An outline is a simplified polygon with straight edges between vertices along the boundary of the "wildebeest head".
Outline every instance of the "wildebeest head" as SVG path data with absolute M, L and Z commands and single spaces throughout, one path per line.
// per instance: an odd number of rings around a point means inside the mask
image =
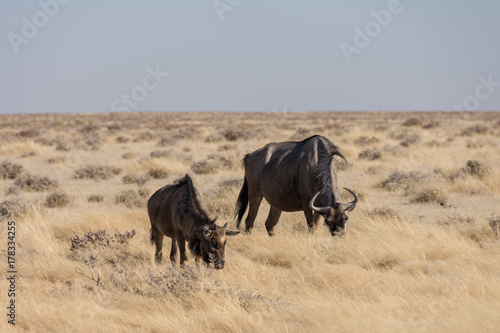
M 214 223 L 210 226 L 207 226 L 204 232 L 203 237 L 201 241 L 200 247 L 202 255 L 203 261 L 208 265 L 213 261 L 215 269 L 220 269 L 224 268 L 225 260 L 225 246 L 227 241 L 227 237 L 233 236 L 239 234 L 239 231 L 233 231 L 227 230 L 228 222 L 222 227 L 217 226 L 213 220 Z
M 355 208 L 356 204 L 359 199 L 358 195 L 353 191 L 347 188 L 343 188 L 349 191 L 354 197 L 354 201 L 347 203 L 334 203 L 333 206 L 316 207 L 314 203 L 320 192 L 316 193 L 309 203 L 309 207 L 314 211 L 323 215 L 325 219 L 325 223 L 329 228 L 332 235 L 340 234 L 344 234 L 347 230 L 347 223 L 348 217 L 346 213 L 347 211 L 351 211 Z

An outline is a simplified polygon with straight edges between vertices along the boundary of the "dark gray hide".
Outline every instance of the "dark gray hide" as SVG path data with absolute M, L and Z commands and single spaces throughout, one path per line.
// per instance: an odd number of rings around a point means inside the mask
M 240 192 L 236 207 L 237 221 L 238 228 L 249 203 L 249 212 L 245 222 L 247 233 L 252 229 L 261 202 L 264 197 L 271 206 L 269 214 L 265 224 L 268 234 L 272 236 L 282 211 L 304 211 L 308 226 L 311 232 L 316 228 L 320 216 L 323 215 L 332 235 L 338 232 L 345 232 L 347 218 L 346 211 L 353 211 L 359 198 L 356 193 L 346 188 L 354 197 L 354 201 L 347 203 L 341 203 L 333 157 L 338 155 L 342 160 L 346 160 L 337 147 L 329 140 L 322 136 L 314 136 L 299 142 L 291 142 L 271 143 L 256 151 L 246 155 L 244 159 L 245 177 L 243 186 Z
M 187 259 L 185 248 L 185 241 L 195 256 L 198 264 L 202 259 L 207 265 L 214 261 L 214 267 L 219 269 L 224 267 L 226 238 L 240 233 L 226 230 L 227 223 L 222 227 L 215 225 L 215 219 L 210 219 L 205 211 L 202 199 L 195 188 L 189 175 L 187 175 L 176 184 L 168 185 L 155 192 L 148 201 L 148 212 L 151 224 L 151 242 L 156 244 L 155 260 L 161 263 L 162 255 L 163 239 L 165 235 L 172 239 L 170 258 L 175 265 L 178 245 L 180 252 L 180 264 L 183 265 Z

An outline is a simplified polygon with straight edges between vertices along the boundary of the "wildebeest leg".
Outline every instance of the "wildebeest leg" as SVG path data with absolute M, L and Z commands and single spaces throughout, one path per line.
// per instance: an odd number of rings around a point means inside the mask
M 316 212 L 314 212 L 313 217 L 313 226 L 314 230 L 316 230 L 318 226 L 319 219 L 321 218 L 321 214 L 320 214 Z
M 185 239 L 183 234 L 179 232 L 175 234 L 177 235 L 176 236 L 180 254 L 180 265 L 182 268 L 187 260 L 187 259 L 185 243 Z
M 152 228 L 152 236 L 154 237 L 154 241 L 156 249 L 155 256 L 155 260 L 157 263 L 161 263 L 162 259 L 162 251 L 164 235 L 155 227 L 156 228 Z
M 307 207 L 308 208 L 304 208 L 304 212 L 306 219 L 308 227 L 310 233 L 312 233 L 315 231 L 316 227 L 316 216 L 313 217 L 313 211 Z
M 170 259 L 172 263 L 173 266 L 175 266 L 177 253 L 177 242 L 175 238 L 172 238 L 171 250 L 170 255 Z
M 252 228 L 253 228 L 255 219 L 257 215 L 263 196 L 259 193 L 260 194 L 256 194 L 250 195 L 249 202 L 249 211 L 247 217 L 245 221 L 246 228 L 246 232 L 250 233 Z
M 279 220 L 282 211 L 272 206 L 271 207 L 269 213 L 269 214 L 265 223 L 266 229 L 269 235 L 270 236 L 274 236 L 275 232 L 275 227 Z

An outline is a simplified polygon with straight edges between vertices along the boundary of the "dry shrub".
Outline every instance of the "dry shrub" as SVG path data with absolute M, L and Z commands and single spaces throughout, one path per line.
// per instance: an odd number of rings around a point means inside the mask
M 386 208 L 376 208 L 368 212 L 368 216 L 373 217 L 389 218 L 394 219 L 398 219 L 398 220 L 402 219 L 402 216 L 395 210 L 394 209 L 385 207 Z
M 470 136 L 478 134 L 485 134 L 489 131 L 489 127 L 482 125 L 477 124 L 477 125 L 470 126 L 464 129 L 460 134 L 462 136 Z
M 215 162 L 214 161 L 210 161 L 202 160 L 204 161 L 199 161 L 191 164 L 191 168 L 195 174 L 201 174 L 199 175 L 206 174 L 213 174 L 217 172 L 217 166 Z
M 171 152 L 171 150 L 158 150 L 151 152 L 150 155 L 151 158 L 168 158 L 170 156 Z
M 88 202 L 102 202 L 104 200 L 104 196 L 103 195 L 95 194 L 94 194 L 87 197 L 87 199 Z
M 177 142 L 177 141 L 174 137 L 168 136 L 165 136 L 161 137 L 157 144 L 157 146 L 163 147 L 176 144 Z
M 118 136 L 116 139 L 117 142 L 120 143 L 127 143 L 130 139 L 127 137 L 122 136 Z
M 487 220 L 489 225 L 492 229 L 494 231 L 495 235 L 500 235 L 500 216 L 492 214 Z
M 100 246 L 105 247 L 111 247 L 115 243 L 122 245 L 126 244 L 134 237 L 136 233 L 135 228 L 131 231 L 125 230 L 122 234 L 116 230 L 115 234 L 110 234 L 104 229 L 99 230 L 91 230 L 85 233 L 82 238 L 78 233 L 70 239 L 71 244 L 70 249 L 72 251 L 83 248 L 86 248 L 90 246 L 93 248 Z
M 436 121 L 432 121 L 422 126 L 423 129 L 429 129 L 436 128 L 440 126 L 440 122 Z
M 138 195 L 143 198 L 145 198 L 149 197 L 150 191 L 149 189 L 143 188 L 139 188 L 137 191 Z
M 244 132 L 241 130 L 229 129 L 224 130 L 226 131 L 221 132 L 221 135 L 228 141 L 236 141 L 245 138 L 245 132 Z
M 63 156 L 58 156 L 56 157 L 55 157 L 47 159 L 47 163 L 50 164 L 52 164 L 65 163 L 67 159 Z
M 366 149 L 362 151 L 358 154 L 358 158 L 363 159 L 369 160 L 373 160 L 380 159 L 382 155 L 381 151 L 375 148 L 373 149 Z
M 148 131 L 146 131 L 144 132 L 139 133 L 139 135 L 132 141 L 135 142 L 153 141 L 155 140 L 157 136 Z
M 20 155 L 21 158 L 25 158 L 34 156 L 38 153 L 35 151 L 30 151 L 26 152 Z
M 101 145 L 103 141 L 101 137 L 98 134 L 94 133 L 85 133 L 84 136 L 84 143 L 92 150 L 99 150 L 100 146 Z
M 417 134 L 408 134 L 403 136 L 402 135 L 400 145 L 404 147 L 409 147 L 409 146 L 417 143 L 420 142 L 420 136 Z
M 133 207 L 141 208 L 145 206 L 145 201 L 140 198 L 140 194 L 137 192 L 133 190 L 127 190 L 119 193 L 115 196 L 115 203 L 118 204 L 122 204 L 129 208 L 135 208 Z
M 420 119 L 416 118 L 409 118 L 403 122 L 402 125 L 403 126 L 420 126 L 422 125 L 422 121 Z
M 127 160 L 128 159 L 132 159 L 138 156 L 137 155 L 136 153 L 128 152 L 126 154 L 125 152 L 122 156 L 122 158 Z
M 114 175 L 118 174 L 122 171 L 117 168 L 100 165 L 87 165 L 83 167 L 75 170 L 75 178 L 80 179 L 92 179 L 97 181 L 100 180 L 104 180 L 112 178 Z
M 312 134 L 310 130 L 306 128 L 299 128 L 290 138 L 290 140 L 300 141 L 305 139 L 311 136 Z
M 467 174 L 482 179 L 488 172 L 488 168 L 482 163 L 476 160 L 468 160 L 465 166 L 462 170 Z
M 23 166 L 19 164 L 12 163 L 6 160 L 0 163 L 0 179 L 14 179 L 18 177 L 23 171 Z
M 56 193 L 49 194 L 46 199 L 45 204 L 46 207 L 51 208 L 60 208 L 67 207 L 70 203 L 71 202 L 70 198 L 66 193 L 62 192 L 54 192 Z
M 442 225 L 453 226 L 459 225 L 462 224 L 471 224 L 475 223 L 475 218 L 470 216 L 464 216 L 460 215 L 456 215 L 447 217 L 447 218 L 438 221 L 438 224 Z
M 412 202 L 417 203 L 437 203 L 441 205 L 445 205 L 447 200 L 447 195 L 443 192 L 441 190 L 434 188 L 428 188 L 421 190 L 416 193 L 412 200 Z
M 71 149 L 70 144 L 67 138 L 62 136 L 57 136 L 54 142 L 54 143 L 56 147 L 56 150 L 63 151 L 70 151 Z
M 155 179 L 163 179 L 167 178 L 169 174 L 168 173 L 165 168 L 158 168 L 160 167 L 151 169 L 148 171 L 148 175 Z
M 380 142 L 380 141 L 381 140 L 376 137 L 372 136 L 372 137 L 365 136 L 361 136 L 354 140 L 354 144 L 359 146 L 363 146 L 370 145 Z
M 28 130 L 23 130 L 18 133 L 19 136 L 25 138 L 31 138 L 36 137 L 41 133 L 36 129 L 30 129 Z
M 34 176 L 30 174 L 25 173 L 14 182 L 14 186 L 19 189 L 25 191 L 33 191 L 38 192 L 51 190 L 56 189 L 59 185 L 57 181 L 49 179 L 48 177 L 44 177 Z
M 220 142 L 224 139 L 223 135 L 220 133 L 214 133 L 209 135 L 205 138 L 205 142 L 209 143 Z
M 26 206 L 21 202 L 17 199 L 10 199 L 12 200 L 7 200 L 0 203 L 0 220 L 3 219 L 7 219 L 16 218 L 26 214 L 27 210 Z
M 217 150 L 221 152 L 224 151 L 228 151 L 237 149 L 238 146 L 235 144 L 226 144 L 224 145 L 220 145 Z
M 386 190 L 393 191 L 399 189 L 405 189 L 419 181 L 423 179 L 423 175 L 419 172 L 412 172 L 408 173 L 398 172 L 393 173 L 385 180 L 379 185 Z
M 150 180 L 150 176 L 146 174 L 142 175 L 128 174 L 122 178 L 122 182 L 126 184 L 136 184 L 140 186 L 144 185 L 146 182 Z

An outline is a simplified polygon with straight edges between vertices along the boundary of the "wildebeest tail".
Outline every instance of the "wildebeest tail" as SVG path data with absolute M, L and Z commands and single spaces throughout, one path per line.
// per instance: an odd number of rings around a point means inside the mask
M 235 215 L 237 216 L 237 228 L 239 228 L 242 219 L 245 212 L 247 208 L 249 199 L 248 194 L 248 186 L 247 181 L 245 176 L 244 182 L 239 195 L 238 198 L 235 211 Z
M 153 246 L 155 240 L 154 237 L 153 229 L 151 227 L 150 232 L 150 241 Z

